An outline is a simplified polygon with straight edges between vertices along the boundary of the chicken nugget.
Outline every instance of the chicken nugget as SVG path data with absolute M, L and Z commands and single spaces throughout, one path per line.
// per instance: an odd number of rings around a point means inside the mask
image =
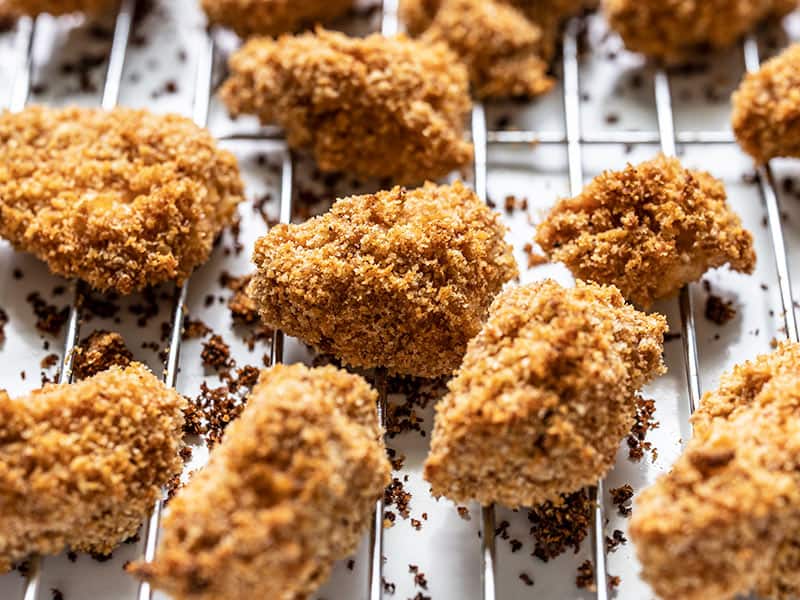
M 223 86 L 221 95 L 231 114 L 254 113 L 265 124 L 276 123 L 285 129 L 288 142 L 292 148 L 311 151 L 321 170 L 326 172 L 345 171 L 364 177 L 391 177 L 398 183 L 418 183 L 428 179 L 436 179 L 470 163 L 473 147 L 463 139 L 464 120 L 471 107 L 466 70 L 444 44 L 427 44 L 399 36 L 388 39 L 377 34 L 361 39 L 319 29 L 314 33 L 281 37 L 277 41 L 267 38 L 254 38 L 230 58 L 231 76 Z
M 202 5 L 208 17 L 209 22 L 231 29 L 243 37 L 258 35 L 274 36 L 284 33 L 300 31 L 321 22 L 326 22 L 344 14 L 354 5 L 352 0 L 202 0 Z
M 46 13 L 56 16 L 80 12 L 92 15 L 100 15 L 108 12 L 117 5 L 117 0 L 0 0 L 0 5 L 3 5 L 11 14 L 35 16 Z
M 207 260 L 215 237 L 232 221 L 243 190 L 234 156 L 218 148 L 210 134 L 185 118 L 175 115 L 158 116 L 145 111 L 119 108 L 107 112 L 98 109 L 30 107 L 21 112 L 0 114 L 0 233 L 18 249 L 32 253 L 58 275 L 81 278 L 98 290 L 127 294 L 168 280 L 184 281 L 193 269 Z
M 637 390 L 665 370 L 662 362 L 663 338 L 667 325 L 665 317 L 641 313 L 625 302 L 616 287 L 580 282 L 570 290 L 548 280 L 510 289 L 499 295 L 492 305 L 487 323 L 470 343 L 460 368 L 449 384 L 449 393 L 437 405 L 434 431 L 424 474 L 434 493 L 460 503 L 476 500 L 484 504 L 497 503 L 514 508 L 541 504 L 595 483 L 613 464 L 621 440 L 629 433 L 635 418 Z
M 800 44 L 794 44 L 776 57 L 766 62 L 758 72 L 747 75 L 733 96 L 732 126 L 739 144 L 758 163 L 763 164 L 776 157 L 800 157 L 800 132 L 798 126 L 800 122 Z
M 230 425 L 222 442 L 213 450 L 208 465 L 177 493 L 168 506 L 156 562 L 132 564 L 129 570 L 180 600 L 222 600 L 242 598 L 268 598 L 272 600 L 302 600 L 308 598 L 329 576 L 333 562 L 352 554 L 369 523 L 373 506 L 390 480 L 391 468 L 386 453 L 376 409 L 377 395 L 362 378 L 331 367 L 310 369 L 302 365 L 279 366 L 263 371 L 240 418 Z
M 565 263 L 575 277 L 617 286 L 627 300 L 647 309 L 656 300 L 676 294 L 684 284 L 697 280 L 708 270 L 728 263 L 733 270 L 752 274 L 756 262 L 752 235 L 742 227 L 740 219 L 727 205 L 723 183 L 705 172 L 684 169 L 677 159 L 661 156 L 618 172 L 605 172 L 590 182 L 577 197 L 560 200 L 537 229 L 536 241 L 551 259 Z
M 695 57 L 705 49 L 722 49 L 730 46 L 766 19 L 782 17 L 796 8 L 798 0 L 603 0 L 603 8 L 611 28 L 619 34 L 628 49 L 668 63 L 683 63 Z
M 0 572 L 9 570 L 13 564 L 36 554 L 54 554 L 66 548 L 106 555 L 118 544 L 135 534 L 168 481 L 182 470 L 183 462 L 179 454 L 182 447 L 185 399 L 156 378 L 141 364 L 135 363 L 124 369 L 115 367 L 76 384 L 49 384 L 25 397 L 14 399 L 0 393 Z
M 518 273 L 510 245 L 503 241 L 506 231 L 497 214 L 478 199 L 475 193 L 458 182 L 453 185 L 438 186 L 431 183 L 410 192 L 402 188 L 338 200 L 328 213 L 299 225 L 278 225 L 257 242 L 253 258 L 257 270 L 247 291 L 257 304 L 264 322 L 356 367 L 386 367 L 392 373 L 431 377 L 449 374 L 459 365 L 468 341 L 479 331 L 493 297 Z
M 800 591 L 797 572 L 800 565 L 800 449 L 800 345 L 785 343 L 772 353 L 735 367 L 721 378 L 719 389 L 705 394 L 700 407 L 692 419 L 694 435 L 670 472 L 642 492 L 635 504 L 630 530 L 643 570 L 643 577 L 664 600 L 726 600 L 756 592 L 759 597 L 781 599 L 797 598 Z

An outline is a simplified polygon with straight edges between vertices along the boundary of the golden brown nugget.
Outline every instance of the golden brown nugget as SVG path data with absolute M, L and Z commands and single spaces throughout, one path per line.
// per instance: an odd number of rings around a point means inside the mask
M 36 16 L 45 13 L 57 16 L 79 12 L 95 15 L 101 15 L 113 9 L 117 4 L 117 0 L 0 0 L 0 5 L 4 5 L 12 14 Z
M 683 168 L 678 160 L 660 155 L 653 159 L 618 172 L 605 172 L 590 182 L 577 197 L 560 200 L 537 229 L 536 241 L 552 260 L 565 263 L 575 277 L 617 286 L 627 300 L 647 309 L 656 300 L 676 294 L 684 284 L 697 280 L 708 270 L 727 264 L 734 270 L 752 274 L 756 262 L 752 235 L 743 228 L 739 217 L 727 206 L 724 184 L 707 173 Z
M 626 304 L 617 288 L 580 283 L 568 290 L 550 279 L 539 283 L 509 289 L 495 299 L 486 325 L 470 343 L 460 368 L 449 384 L 449 392 L 436 407 L 435 425 L 424 475 L 434 493 L 460 503 L 476 500 L 484 504 L 497 503 L 514 508 L 558 500 L 562 494 L 574 492 L 602 477 L 613 464 L 621 440 L 629 433 L 635 418 L 635 397 L 640 387 L 664 371 L 661 357 L 667 322 L 661 315 L 647 315 Z
M 0 572 L 34 554 L 54 554 L 65 548 L 107 555 L 118 544 L 135 534 L 168 481 L 182 470 L 183 462 L 179 454 L 182 445 L 185 399 L 162 383 L 140 364 L 135 363 L 124 369 L 115 367 L 76 384 L 49 384 L 26 397 L 14 399 L 0 393 Z
M 611 28 L 619 34 L 628 49 L 668 63 L 681 63 L 691 59 L 707 48 L 720 49 L 730 46 L 766 19 L 783 17 L 797 7 L 798 0 L 603 0 L 603 7 Z
M 470 163 L 473 147 L 463 139 L 464 120 L 471 107 L 467 72 L 445 45 L 417 42 L 402 36 L 386 38 L 376 34 L 360 40 L 320 29 L 313 34 L 253 39 L 231 57 L 231 76 L 222 88 L 222 97 L 233 116 L 245 113 L 256 114 L 264 124 L 275 123 L 284 128 L 290 147 L 311 152 L 324 172 L 346 171 L 364 177 L 390 177 L 397 183 L 416 183 L 441 177 Z
M 223 600 L 243 598 L 267 598 L 275 600 L 300 600 L 308 598 L 329 576 L 333 562 L 352 554 L 371 519 L 373 506 L 390 480 L 391 469 L 384 446 L 376 408 L 377 395 L 362 378 L 331 367 L 310 369 L 302 365 L 277 366 L 263 372 L 241 417 L 230 425 L 221 444 L 212 453 L 208 465 L 177 493 L 169 505 L 156 561 L 152 564 L 136 563 L 130 570 L 180 600 Z
M 474 192 L 458 183 L 441 187 L 431 183 L 411 191 L 398 187 L 372 195 L 354 196 L 337 201 L 328 213 L 299 225 L 278 225 L 256 243 L 253 259 L 258 269 L 247 291 L 257 304 L 265 324 L 281 330 L 356 367 L 385 367 L 393 373 L 430 377 L 450 374 L 459 365 L 469 339 L 478 333 L 492 299 L 517 272 L 511 246 L 504 241 L 506 231 L 497 214 L 478 199 Z
M 800 44 L 794 44 L 778 56 L 766 62 L 757 73 L 746 75 L 738 90 L 733 94 L 733 108 L 732 125 L 737 139 L 742 148 L 759 163 L 763 164 L 776 157 L 800 157 Z
M 706 393 L 697 413 L 692 417 L 693 437 L 671 471 L 642 492 L 635 505 L 630 530 L 646 579 L 660 597 L 666 600 L 725 600 L 755 592 L 761 597 L 780 599 L 798 598 L 800 588 L 798 577 L 800 538 L 797 532 L 800 525 L 800 345 L 785 343 L 772 353 L 740 365 L 722 377 L 718 390 Z
M 210 133 L 178 115 L 158 116 L 145 111 L 120 108 L 109 111 L 79 108 L 55 109 L 32 106 L 19 113 L 0 114 L 0 234 L 20 250 L 27 251 L 46 262 L 51 271 L 61 276 L 81 278 L 97 289 L 125 294 L 168 280 L 184 281 L 193 269 L 207 260 L 215 237 L 232 221 L 243 190 L 234 156 L 218 149 Z
M 233 30 L 242 37 L 257 35 L 276 36 L 280 34 L 299 31 L 319 23 L 323 23 L 345 14 L 353 5 L 353 0 L 202 0 L 202 5 L 211 23 L 218 24 Z

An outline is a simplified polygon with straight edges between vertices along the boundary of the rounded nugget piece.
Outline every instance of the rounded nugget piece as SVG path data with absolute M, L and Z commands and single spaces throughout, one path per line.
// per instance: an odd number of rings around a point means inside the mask
M 90 15 L 100 15 L 109 11 L 117 5 L 116 0 L 0 0 L 0 4 L 8 10 L 11 14 L 35 16 L 46 13 L 57 16 L 79 12 L 86 13 Z
M 32 106 L 19 113 L 0 114 L 0 234 L 20 250 L 31 252 L 59 275 L 83 279 L 96 289 L 127 294 L 165 281 L 186 279 L 193 269 L 207 260 L 215 237 L 232 221 L 243 190 L 234 156 L 217 148 L 211 134 L 178 115 L 158 116 L 145 111 L 120 108 L 109 111 L 79 108 L 55 109 Z
M 509 289 L 495 299 L 486 325 L 470 343 L 462 365 L 449 384 L 449 392 L 436 407 L 435 425 L 424 475 L 436 496 L 442 495 L 460 503 L 476 500 L 484 504 L 497 503 L 514 508 L 558 500 L 560 496 L 593 484 L 613 465 L 620 442 L 630 431 L 635 417 L 635 394 L 646 383 L 664 371 L 661 357 L 667 322 L 661 315 L 647 315 L 626 304 L 616 287 L 580 283 L 568 290 L 550 279 L 539 283 Z
M 798 0 L 603 0 L 603 8 L 612 29 L 618 33 L 628 49 L 668 63 L 680 63 L 688 61 L 707 48 L 720 49 L 730 46 L 766 19 L 782 17 L 796 8 Z
M 124 369 L 115 367 L 76 384 L 49 384 L 24 398 L 12 399 L 0 393 L 0 573 L 34 554 L 54 554 L 66 548 L 106 555 L 118 544 L 135 534 L 170 479 L 181 472 L 183 463 L 179 453 L 182 446 L 185 399 L 156 378 L 141 364 L 135 363 Z
M 617 286 L 626 299 L 647 309 L 656 300 L 676 294 L 684 284 L 697 280 L 708 270 L 728 263 L 733 270 L 752 274 L 756 260 L 751 234 L 743 228 L 739 218 L 727 205 L 723 183 L 707 173 L 683 168 L 678 160 L 660 155 L 654 159 L 618 172 L 607 171 L 589 183 L 578 197 L 560 200 L 537 229 L 536 241 L 551 259 L 565 263 L 575 277 Z
M 276 36 L 283 33 L 296 32 L 322 22 L 328 21 L 345 14 L 354 5 L 352 0 L 202 0 L 202 5 L 210 22 L 231 29 L 243 37 L 258 35 Z
M 746 75 L 738 90 L 733 94 L 733 107 L 732 126 L 739 144 L 758 163 L 763 164 L 776 157 L 800 157 L 800 44 L 794 44 L 778 56 L 766 62 L 758 72 Z
M 212 453 L 208 465 L 171 499 L 163 524 L 163 531 L 155 563 L 135 563 L 129 570 L 180 600 L 214 600 L 244 598 L 267 598 L 277 600 L 307 599 L 329 576 L 333 562 L 352 554 L 369 523 L 374 504 L 390 480 L 391 467 L 386 454 L 376 408 L 377 395 L 362 378 L 331 367 L 310 369 L 302 365 L 277 366 L 263 372 L 241 416 L 229 426 L 223 440 Z
M 800 520 L 800 345 L 786 343 L 772 353 L 735 367 L 732 372 L 723 375 L 718 390 L 707 393 L 693 418 L 693 437 L 671 471 L 641 493 L 635 505 L 629 529 L 646 579 L 660 597 L 666 600 L 726 600 L 756 592 L 759 597 L 781 599 L 798 598 L 800 587 L 797 576 Z
M 285 129 L 289 145 L 293 148 L 310 151 L 324 172 L 347 171 L 363 177 L 391 177 L 398 183 L 418 183 L 428 179 L 436 179 L 470 163 L 473 147 L 463 139 L 464 120 L 471 107 L 466 70 L 444 44 L 425 44 L 401 36 L 386 38 L 376 34 L 360 39 L 318 29 L 314 34 L 253 39 L 230 58 L 231 76 L 222 88 L 222 97 L 232 115 L 255 113 L 264 124 L 276 123 Z
M 431 183 L 409 192 L 399 187 L 372 195 L 354 196 L 337 201 L 328 213 L 299 225 L 278 225 L 257 242 L 253 258 L 257 268 L 248 290 L 258 307 L 264 322 L 356 367 L 386 367 L 393 373 L 432 377 L 449 374 L 459 365 L 468 341 L 479 331 L 492 299 L 517 272 L 511 246 L 504 241 L 506 230 L 497 215 L 478 199 L 474 192 L 458 183 L 441 187 Z

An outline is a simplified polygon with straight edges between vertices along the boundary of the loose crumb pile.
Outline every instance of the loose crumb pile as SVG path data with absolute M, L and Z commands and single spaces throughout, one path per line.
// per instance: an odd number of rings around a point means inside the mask
M 133 359 L 133 355 L 127 347 L 121 335 L 117 333 L 103 330 L 96 330 L 80 342 L 74 351 L 73 364 L 73 375 L 76 380 L 82 380 L 93 376 L 114 366 L 123 368 L 128 366 Z
M 650 442 L 646 440 L 647 433 L 651 430 L 659 427 L 659 422 L 654 419 L 656 408 L 655 401 L 651 399 L 646 399 L 637 395 L 636 402 L 636 410 L 635 421 L 630 434 L 627 438 L 627 443 L 629 450 L 629 457 L 631 461 L 638 462 L 643 458 L 646 452 L 650 451 L 652 460 L 655 461 L 658 456 L 657 448 Z
M 583 490 L 569 494 L 564 495 L 556 502 L 545 502 L 531 509 L 528 513 L 528 519 L 531 523 L 530 533 L 535 540 L 534 556 L 546 562 L 559 556 L 571 547 L 577 553 L 582 542 L 588 534 L 591 521 L 591 513 L 594 503 Z

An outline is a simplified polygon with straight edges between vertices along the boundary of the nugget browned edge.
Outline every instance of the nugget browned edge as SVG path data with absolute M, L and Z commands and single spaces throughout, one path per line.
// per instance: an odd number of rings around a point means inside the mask
M 274 36 L 306 29 L 320 23 L 325 23 L 347 13 L 353 6 L 353 0 L 304 0 L 300 3 L 296 0 L 202 0 L 202 6 L 210 22 L 231 29 L 242 37 L 257 35 Z

